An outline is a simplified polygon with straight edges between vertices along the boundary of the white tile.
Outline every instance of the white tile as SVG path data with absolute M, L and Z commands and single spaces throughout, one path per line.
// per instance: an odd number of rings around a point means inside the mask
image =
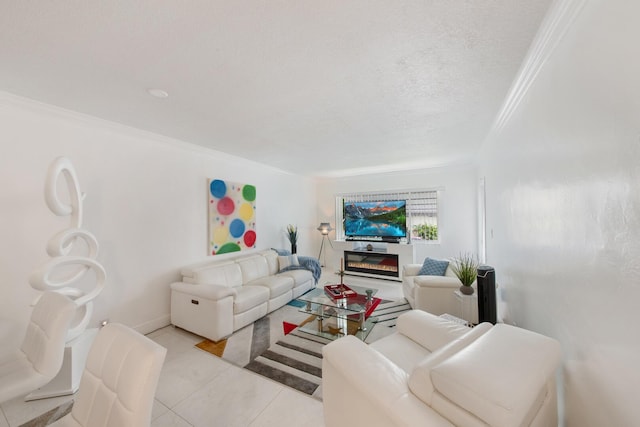
M 166 327 L 147 336 L 168 350 L 165 359 L 165 364 L 193 348 L 197 342 L 203 341 L 201 339 L 195 342 L 176 328 L 170 327 Z
M 241 368 L 233 367 L 217 377 L 200 390 L 193 394 L 188 399 L 175 406 L 172 410 L 196 427 L 208 427 L 212 425 L 218 425 L 228 427 L 239 426 L 246 427 L 268 406 L 283 388 L 283 386 Z
M 165 361 L 161 372 L 155 398 L 166 406 L 171 408 L 181 401 L 206 384 L 218 375 L 231 367 L 232 365 L 215 356 L 195 347 L 191 346 L 170 360 Z
M 288 388 L 284 388 L 269 405 L 250 425 L 252 427 L 270 427 L 293 426 L 318 427 L 324 427 L 323 407 L 321 402 L 304 394 Z
M 168 411 L 168 412 L 156 419 L 152 421 L 150 427 L 192 427 L 192 424 L 190 424 L 172 411 Z
M 5 415 L 10 427 L 18 426 L 56 407 L 73 399 L 72 395 L 64 396 L 45 399 L 41 399 L 27 402 L 24 401 L 24 397 L 19 397 L 3 403 L 0 406 Z
M 168 332 L 170 330 L 173 328 L 171 325 L 169 325 L 151 332 L 145 335 L 149 338 L 152 339 L 154 339 L 156 337 Z
M 152 410 L 152 412 L 151 419 L 154 420 L 163 415 L 170 410 L 169 409 L 169 408 L 156 399 L 154 399 Z
M 206 339 L 206 338 L 203 337 L 195 334 L 186 330 L 173 326 L 168 326 L 170 327 L 172 332 L 191 342 L 194 345 Z

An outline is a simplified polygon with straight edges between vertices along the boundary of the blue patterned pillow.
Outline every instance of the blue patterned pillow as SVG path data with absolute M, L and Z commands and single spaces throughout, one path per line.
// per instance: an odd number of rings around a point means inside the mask
M 444 276 L 449 263 L 449 261 L 445 260 L 437 260 L 426 257 L 424 261 L 421 269 L 417 275 L 421 275 Z

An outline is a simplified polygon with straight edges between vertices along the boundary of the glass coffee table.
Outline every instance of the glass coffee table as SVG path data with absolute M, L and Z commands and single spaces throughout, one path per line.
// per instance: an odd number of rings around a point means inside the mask
M 336 339 L 344 335 L 354 335 L 362 340 L 366 339 L 378 318 L 371 317 L 367 318 L 366 313 L 371 307 L 377 289 L 347 285 L 358 294 L 348 298 L 332 298 L 324 291 L 324 286 L 316 288 L 297 298 L 297 301 L 304 302 L 305 306 L 300 311 L 315 316 L 315 322 L 307 322 L 297 327 L 305 332 L 331 339 Z

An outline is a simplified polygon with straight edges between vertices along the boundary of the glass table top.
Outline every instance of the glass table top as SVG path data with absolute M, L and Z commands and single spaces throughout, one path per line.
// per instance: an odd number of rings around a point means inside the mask
M 358 294 L 355 296 L 344 298 L 340 298 L 334 299 L 327 294 L 323 286 L 315 288 L 296 299 L 299 301 L 306 302 L 308 306 L 311 304 L 315 304 L 338 309 L 353 313 L 361 313 L 366 311 L 367 297 L 367 291 L 371 291 L 372 296 L 376 294 L 378 290 L 374 288 L 370 288 L 348 285 L 346 285 Z
M 372 301 L 367 301 L 367 290 L 373 299 L 378 289 L 346 285 L 357 293 L 356 296 L 334 299 L 327 294 L 323 286 L 315 288 L 296 299 L 307 304 L 299 311 L 311 314 L 317 319 L 313 322 L 306 322 L 298 328 L 306 332 L 332 340 L 336 339 L 347 334 L 356 336 L 364 341 L 377 321 L 376 317 L 371 316 L 367 318 L 366 313 L 372 309 Z M 333 285 L 332 282 L 325 285 Z

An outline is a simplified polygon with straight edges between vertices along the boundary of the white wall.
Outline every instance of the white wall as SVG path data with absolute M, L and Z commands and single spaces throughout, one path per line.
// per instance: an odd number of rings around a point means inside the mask
M 335 229 L 335 196 L 342 193 L 359 192 L 371 192 L 391 190 L 439 189 L 439 233 L 442 241 L 438 244 L 416 244 L 415 262 L 421 263 L 426 256 L 441 258 L 447 258 L 455 256 L 462 252 L 478 253 L 477 222 L 477 170 L 475 166 L 466 165 L 454 167 L 359 176 L 321 180 L 317 181 L 318 207 L 318 222 L 330 222 Z M 327 254 L 327 265 L 338 270 L 341 254 L 330 248 Z M 317 248 L 320 244 L 320 236 L 318 232 Z M 334 238 L 333 232 L 329 235 Z
M 29 305 L 37 294 L 26 281 L 30 273 L 48 259 L 44 247 L 51 236 L 69 225 L 69 219 L 54 216 L 44 203 L 44 185 L 47 168 L 56 156 L 68 156 L 75 166 L 82 191 L 87 195 L 84 204 L 84 227 L 96 236 L 100 245 L 99 261 L 103 263 L 108 275 L 106 288 L 96 301 L 93 326 L 106 317 L 146 332 L 169 323 L 169 284 L 178 279 L 180 266 L 204 260 L 207 256 L 207 178 L 215 178 L 253 184 L 257 186 L 257 248 L 288 247 L 284 232 L 287 223 L 296 223 L 303 229 L 313 226 L 316 211 L 314 185 L 309 179 L 284 173 L 255 163 L 192 145 L 0 93 L 0 273 L 0 338 L 4 346 L 17 345 L 23 334 L 30 311 Z M 316 251 L 308 240 L 300 239 L 299 253 L 310 253 Z
M 640 2 L 621 0 L 597 1 L 587 1 L 564 35 L 500 134 L 492 136 L 486 143 L 479 169 L 480 176 L 486 176 L 487 234 L 487 261 L 496 268 L 497 279 L 500 284 L 501 312 L 505 320 L 556 338 L 561 342 L 564 354 L 565 424 L 571 426 L 623 426 L 640 425 L 640 409 L 636 396 L 640 375 L 637 363 L 640 346 L 637 319 L 640 296 L 640 59 L 638 54 Z

